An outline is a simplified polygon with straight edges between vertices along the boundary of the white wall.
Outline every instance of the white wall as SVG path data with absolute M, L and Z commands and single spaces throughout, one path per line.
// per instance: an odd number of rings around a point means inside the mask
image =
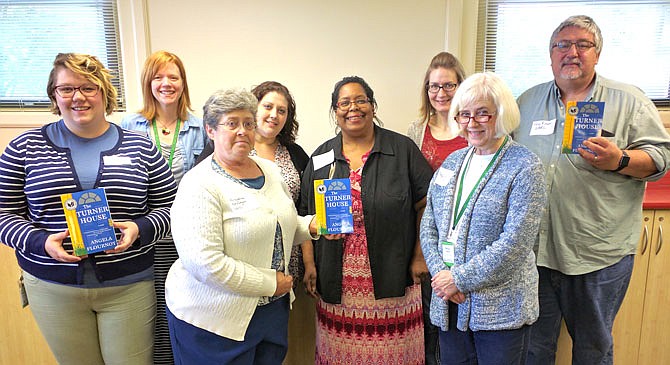
M 246 2 L 237 1 L 193 0 L 186 2 L 174 0 L 147 0 L 148 36 L 151 51 L 165 49 L 180 55 L 186 66 L 193 107 L 198 115 L 208 96 L 217 88 L 244 87 L 248 89 L 266 80 L 279 81 L 287 86 L 296 100 L 300 128 L 298 141 L 308 152 L 333 135 L 334 127 L 329 118 L 330 95 L 334 84 L 344 76 L 358 75 L 366 79 L 373 89 L 379 104 L 378 115 L 388 128 L 404 133 L 408 122 L 416 116 L 419 103 L 420 84 L 427 64 L 432 56 L 443 49 L 445 42 L 445 0 L 399 1 L 374 1 L 344 0 L 339 1 L 287 0 L 279 2 L 262 0 Z

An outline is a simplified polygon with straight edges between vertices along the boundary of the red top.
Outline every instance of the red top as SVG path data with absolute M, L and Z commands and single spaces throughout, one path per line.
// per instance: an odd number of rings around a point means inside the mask
M 427 122 L 421 149 L 422 153 L 429 163 L 433 171 L 435 171 L 439 168 L 446 157 L 453 152 L 460 149 L 468 146 L 468 143 L 466 139 L 460 136 L 456 136 L 455 138 L 448 140 L 438 140 L 433 137 Z

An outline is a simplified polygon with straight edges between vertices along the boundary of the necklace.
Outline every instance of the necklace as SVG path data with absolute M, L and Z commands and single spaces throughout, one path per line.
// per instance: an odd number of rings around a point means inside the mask
M 172 130 L 171 128 L 167 128 L 164 124 L 159 121 L 155 119 L 154 120 L 154 121 L 160 124 L 161 128 L 161 133 L 166 136 L 170 134 L 171 134 Z
M 178 133 L 180 126 L 181 122 L 178 117 L 175 130 L 177 131 L 174 136 L 172 143 L 168 160 L 168 164 L 171 169 L 172 167 L 172 162 L 174 154 L 179 133 Z M 153 129 L 155 136 L 155 141 L 158 151 L 162 154 L 161 142 L 160 141 L 156 124 L 155 120 L 154 118 Z M 166 128 L 163 128 L 162 133 L 167 136 L 170 132 L 169 128 L 165 134 Z

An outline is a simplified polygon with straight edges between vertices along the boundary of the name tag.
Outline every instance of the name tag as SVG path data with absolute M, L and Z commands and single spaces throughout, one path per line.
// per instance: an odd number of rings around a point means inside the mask
M 446 169 L 447 168 L 440 167 L 437 172 L 435 178 L 434 183 L 440 186 L 444 186 L 448 185 L 451 181 L 454 175 L 454 171 Z
M 533 121 L 531 129 L 529 134 L 530 136 L 539 135 L 549 135 L 553 134 L 555 129 L 556 119 L 550 120 L 541 120 Z
M 130 157 L 126 156 L 118 156 L 112 155 L 114 156 L 103 156 L 103 162 L 105 166 L 112 166 L 131 165 L 132 161 Z
M 443 241 L 442 243 L 441 241 L 442 251 L 442 257 L 445 264 L 448 268 L 451 268 L 454 264 L 454 251 L 455 245 L 453 242 L 447 241 Z
M 229 203 L 232 211 L 241 213 L 246 212 L 257 209 L 259 205 L 258 201 L 252 196 L 242 196 L 240 197 L 233 197 L 229 198 Z
M 322 154 L 315 156 L 312 157 L 313 165 L 313 170 L 315 171 L 325 166 L 334 162 L 334 152 L 335 151 L 331 150 Z

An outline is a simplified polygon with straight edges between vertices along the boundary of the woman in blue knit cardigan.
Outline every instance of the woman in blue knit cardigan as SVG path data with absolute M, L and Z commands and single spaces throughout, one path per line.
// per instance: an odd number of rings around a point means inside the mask
M 422 249 L 432 277 L 433 297 L 431 305 L 431 322 L 440 328 L 440 355 L 442 363 L 525 364 L 531 324 L 537 319 L 539 312 L 537 287 L 538 279 L 533 248 L 540 224 L 541 213 L 545 203 L 544 174 L 540 160 L 529 150 L 513 141 L 509 135 L 519 124 L 519 111 L 511 92 L 501 79 L 492 73 L 479 73 L 471 76 L 462 83 L 453 99 L 450 114 L 460 126 L 460 134 L 468 140 L 470 146 L 455 152 L 447 158 L 433 176 L 427 196 L 427 205 L 422 219 L 420 236 Z

